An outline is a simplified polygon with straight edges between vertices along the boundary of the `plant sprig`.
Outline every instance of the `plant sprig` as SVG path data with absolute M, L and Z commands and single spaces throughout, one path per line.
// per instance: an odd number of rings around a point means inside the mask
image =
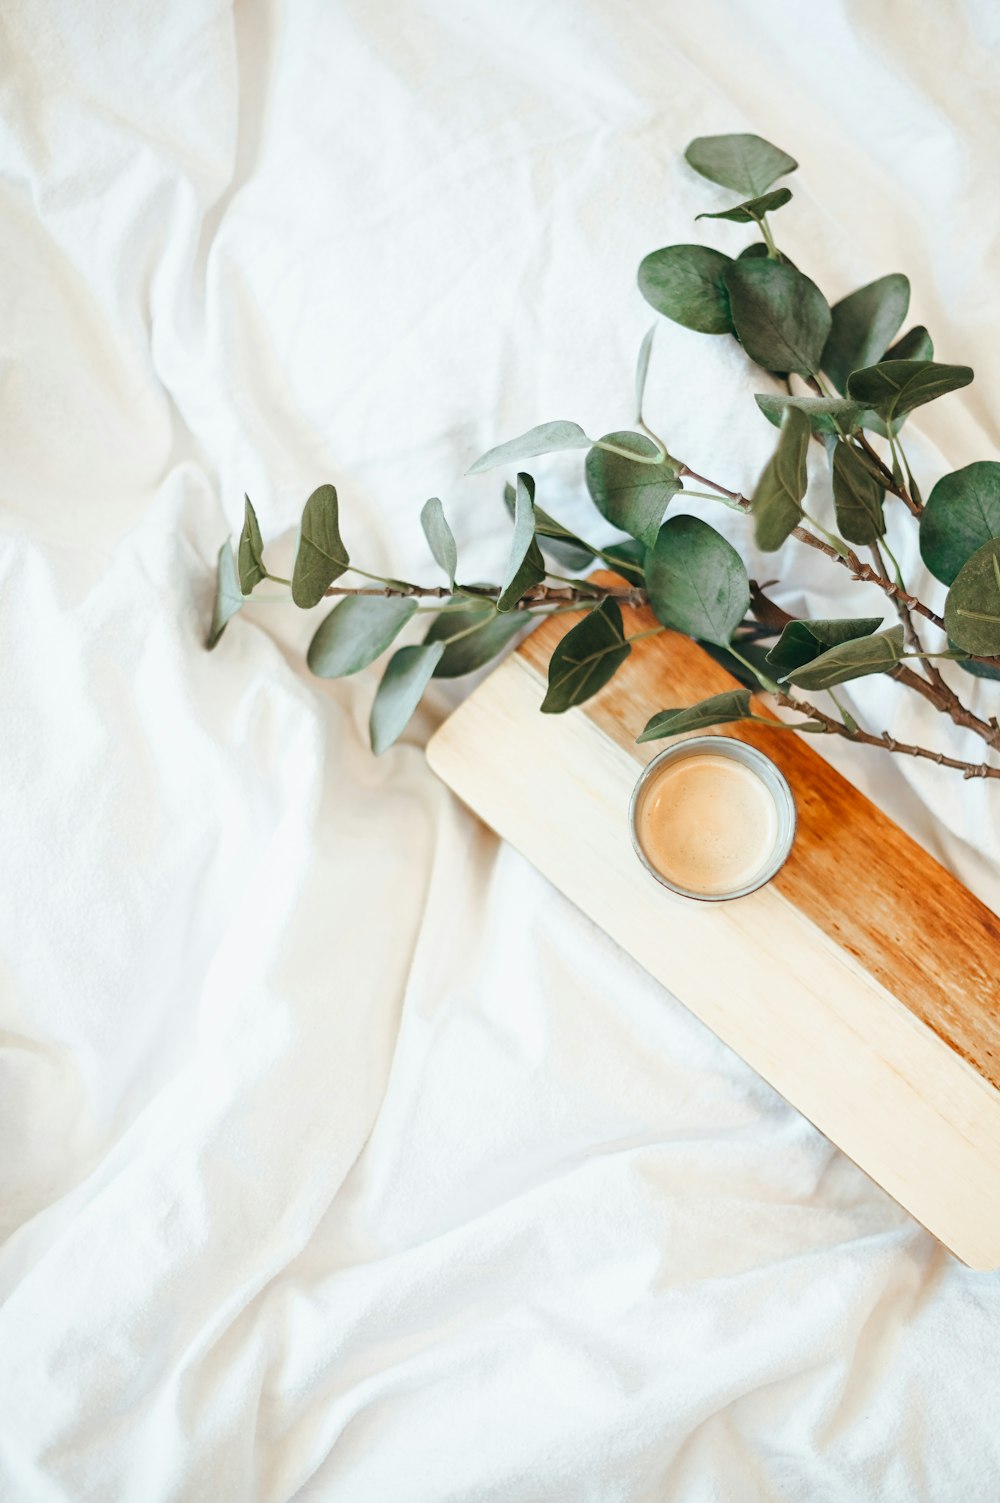
M 971 777 L 999 778 L 1000 766 L 971 762 L 862 727 L 833 691 L 844 683 L 882 673 L 1000 752 L 1000 723 L 976 714 L 945 679 L 936 662 L 945 657 L 978 677 L 1000 678 L 1000 462 L 979 460 L 937 480 L 925 503 L 902 443 L 901 429 L 913 411 L 970 383 L 971 368 L 935 361 L 932 339 L 921 325 L 901 334 L 909 307 L 910 283 L 900 272 L 883 276 L 834 303 L 779 249 L 768 217 L 790 203 L 791 191 L 774 183 L 798 168 L 793 158 L 756 135 L 699 137 L 684 154 L 694 172 L 740 197 L 697 216 L 748 226 L 760 236 L 734 257 L 700 244 L 671 245 L 650 253 L 639 266 L 639 290 L 659 315 L 695 331 L 736 340 L 752 364 L 779 387 L 755 394 L 762 415 L 779 429 L 774 454 L 747 495 L 678 460 L 648 422 L 643 403 L 656 326 L 644 338 L 636 367 L 635 428 L 592 437 L 573 421 L 546 422 L 486 452 L 469 471 L 517 470 L 516 483 L 503 491 L 513 526 L 506 564 L 498 583 L 462 582 L 457 544 L 440 498 L 425 502 L 420 521 L 443 582 L 419 585 L 371 573 L 354 564 L 341 535 L 338 492 L 330 483 L 316 489 L 305 504 L 291 580 L 269 573 L 260 526 L 249 497 L 235 555 L 229 542 L 220 550 L 209 646 L 214 647 L 247 598 L 268 580 L 285 584 L 299 608 L 337 599 L 314 633 L 307 662 L 320 677 L 350 676 L 390 653 L 371 711 L 371 740 L 377 754 L 398 739 L 431 680 L 480 670 L 540 616 L 573 610 L 583 614 L 553 650 L 543 711 L 558 714 L 584 702 L 608 683 L 640 638 L 669 628 L 693 636 L 729 665 L 746 686 L 695 705 L 657 710 L 638 739 L 658 739 L 743 718 L 790 728 L 755 711 L 751 690 L 804 717 L 790 726 L 936 762 Z M 738 550 L 698 515 L 665 515 L 676 496 L 717 501 L 749 516 L 758 549 L 775 553 L 792 540 L 824 555 L 851 579 L 879 588 L 898 618 L 848 616 L 830 620 L 794 620 L 753 584 Z M 584 482 L 601 521 L 617 533 L 613 542 L 592 543 L 539 507 L 525 460 L 571 450 L 584 453 Z M 909 589 L 887 540 L 889 499 L 918 527 L 921 559 L 947 593 L 939 604 L 927 603 Z M 628 636 L 622 608 L 650 606 L 658 625 Z M 830 486 L 817 485 L 807 461 L 814 441 L 826 450 Z M 922 643 L 918 622 L 946 633 L 947 647 L 932 653 Z M 433 618 L 420 641 L 397 645 L 400 634 L 429 612 Z M 586 576 L 600 563 L 616 571 L 623 583 L 598 583 Z M 836 715 L 801 696 L 822 692 L 830 696 Z

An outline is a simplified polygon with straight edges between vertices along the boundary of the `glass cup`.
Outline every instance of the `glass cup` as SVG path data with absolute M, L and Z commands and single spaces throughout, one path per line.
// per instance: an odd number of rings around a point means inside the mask
M 662 885 L 679 897 L 706 902 L 727 901 L 744 896 L 760 888 L 773 878 L 785 862 L 793 844 L 796 824 L 796 810 L 793 796 L 787 781 L 772 760 L 754 747 L 729 737 L 708 735 L 677 742 L 656 756 L 644 769 L 634 788 L 629 805 L 629 826 L 634 849 L 649 873 Z M 749 879 L 728 890 L 707 892 L 679 885 L 653 864 L 642 845 L 638 817 L 645 797 L 665 767 L 694 756 L 715 756 L 735 761 L 759 778 L 774 802 L 776 815 L 776 831 L 772 847 Z

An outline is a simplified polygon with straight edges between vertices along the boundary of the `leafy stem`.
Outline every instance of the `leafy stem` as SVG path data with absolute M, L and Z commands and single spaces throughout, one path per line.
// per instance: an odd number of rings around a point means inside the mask
M 879 748 L 894 753 L 932 761 L 936 763 L 962 772 L 965 779 L 981 778 L 1000 779 L 1000 768 L 984 763 L 974 763 L 951 757 L 924 747 L 899 741 L 886 730 L 877 735 L 865 731 L 856 725 L 852 728 L 796 696 L 780 690 L 775 697 L 778 704 L 806 715 L 821 723 L 828 732 L 857 743 Z
M 674 458 L 644 416 L 644 394 L 657 330 L 648 329 L 637 352 L 633 429 L 594 439 L 577 423 L 560 419 L 540 424 L 479 456 L 469 474 L 504 466 L 516 481 L 504 490 L 512 526 L 501 584 L 457 584 L 458 545 L 439 497 L 425 500 L 419 520 L 443 584 L 423 586 L 371 573 L 352 563 L 341 533 L 337 487 L 320 484 L 304 504 L 291 580 L 269 573 L 258 519 L 248 496 L 238 543 L 220 548 L 209 647 L 215 647 L 230 620 L 262 581 L 282 586 L 302 610 L 334 598 L 308 647 L 309 668 L 324 678 L 357 673 L 383 655 L 417 613 L 451 617 L 390 656 L 371 710 L 372 745 L 380 753 L 397 739 L 431 679 L 476 671 L 511 643 L 529 619 L 570 612 L 578 617 L 553 651 L 543 712 L 559 713 L 597 694 L 640 642 L 670 627 L 728 653 L 778 704 L 805 715 L 792 728 L 821 732 L 958 769 L 967 777 L 1000 778 L 1000 770 L 864 730 L 830 687 L 870 674 L 885 674 L 1000 752 L 1000 721 L 975 715 L 936 666 L 949 657 L 984 678 L 1000 678 L 1000 462 L 980 460 L 938 480 L 925 505 L 898 432 L 913 410 L 970 384 L 971 369 L 934 360 L 930 334 L 920 325 L 899 335 L 911 299 L 907 277 L 891 272 L 830 305 L 819 287 L 779 251 L 768 218 L 793 198 L 778 180 L 797 169 L 793 157 L 755 135 L 700 137 L 685 153 L 690 166 L 709 180 L 743 194 L 743 201 L 706 216 L 755 227 L 762 239 L 735 258 L 703 245 L 670 245 L 643 258 L 638 277 L 640 292 L 658 313 L 694 331 L 732 336 L 749 360 L 784 384 L 787 395 L 759 394 L 757 403 L 781 434 L 751 497 L 711 480 Z M 755 545 L 775 554 L 792 535 L 892 601 L 900 624 L 882 628 L 884 615 L 795 621 L 753 584 L 737 548 L 703 517 L 666 509 L 678 490 L 691 500 L 716 501 L 753 518 Z M 617 541 L 595 548 L 536 505 L 535 482 L 521 462 L 571 450 L 587 450 L 586 488 Z M 886 534 L 886 495 L 896 497 L 920 524 L 920 557 L 948 592 L 940 613 L 911 593 Z M 745 686 L 694 706 L 660 712 L 641 739 L 657 739 L 671 724 L 704 725 L 756 719 Z M 807 507 L 811 439 L 828 449 L 836 522 L 832 531 Z M 621 607 L 651 607 L 656 623 L 627 636 Z M 622 578 L 602 585 L 580 575 L 599 559 Z M 827 689 L 834 714 L 818 710 L 797 695 Z M 919 636 L 926 620 L 946 638 L 929 651 Z M 760 640 L 779 637 L 765 657 Z
M 760 217 L 757 221 L 762 237 L 767 248 L 769 258 L 776 260 L 780 260 L 781 258 L 768 223 L 766 214 Z

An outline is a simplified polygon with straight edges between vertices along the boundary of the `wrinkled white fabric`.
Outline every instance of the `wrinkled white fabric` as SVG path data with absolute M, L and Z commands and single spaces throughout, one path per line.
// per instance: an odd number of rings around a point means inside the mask
M 417 513 L 428 494 L 445 498 L 469 578 L 495 577 L 507 546 L 498 478 L 462 479 L 477 452 L 539 421 L 565 416 L 601 432 L 630 421 L 633 356 L 651 315 L 633 287 L 636 262 L 657 245 L 700 238 L 735 251 L 746 231 L 692 216 L 730 197 L 693 177 L 680 153 L 694 134 L 752 128 L 801 160 L 775 231 L 833 299 L 886 271 L 906 270 L 942 358 L 971 361 L 978 380 L 909 424 L 911 456 L 922 479 L 998 451 L 1000 211 L 996 177 L 998 14 L 992 5 L 703 0 L 697 7 L 603 0 L 244 2 L 233 12 L 212 0 L 39 0 L 4 8 L 2 28 L 2 548 L 0 1220 L 0 1497 L 13 1503 L 562 1503 L 993 1502 L 1000 1486 L 1000 1281 L 965 1270 L 454 799 L 425 768 L 420 741 L 464 686 L 437 689 L 403 744 L 376 762 L 364 734 L 374 675 L 320 684 L 302 662 L 317 617 L 252 603 L 205 654 L 215 552 L 251 493 L 280 574 L 305 495 L 322 480 L 339 484 L 350 551 L 371 569 L 432 578 Z M 693 467 L 747 487 L 774 441 L 736 347 L 662 324 L 650 376 L 649 416 Z M 996 792 L 917 764 L 836 747 L 837 760 L 990 903 L 1000 902 Z M 794 547 L 758 568 L 789 607 L 843 613 L 844 578 Z M 941 728 L 884 681 L 867 680 L 850 702 L 898 735 L 941 740 Z M 538 461 L 539 497 L 597 538 L 577 459 Z M 910 580 L 927 581 L 896 517 L 892 536 Z M 948 673 L 990 714 L 997 691 Z M 741 520 L 719 508 L 712 519 L 745 542 Z M 850 608 L 884 607 L 858 587 Z

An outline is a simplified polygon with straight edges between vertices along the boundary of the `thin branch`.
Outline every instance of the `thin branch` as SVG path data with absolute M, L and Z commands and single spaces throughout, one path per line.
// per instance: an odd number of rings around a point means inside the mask
M 856 437 L 860 446 L 872 462 L 880 470 L 884 488 L 901 499 L 914 516 L 920 518 L 923 508 L 913 497 L 906 486 L 897 482 L 892 472 L 877 453 L 863 432 L 859 430 Z
M 540 605 L 584 605 L 612 599 L 637 608 L 648 604 L 648 592 L 638 586 L 622 589 L 601 587 L 581 582 L 580 586 L 558 588 L 542 585 L 530 588 L 512 609 L 529 610 Z M 458 586 L 454 589 L 446 586 L 431 587 L 398 583 L 377 587 L 350 587 L 332 586 L 325 591 L 327 597 L 362 597 L 452 599 L 457 595 L 467 596 L 471 601 L 496 601 L 504 591 L 502 586 Z
M 926 748 L 898 741 L 885 730 L 878 736 L 856 727 L 852 729 L 807 701 L 782 691 L 774 696 L 778 704 L 806 715 L 811 719 L 820 721 L 828 732 L 857 743 L 873 746 L 895 753 L 932 761 L 939 765 L 962 771 L 964 779 L 983 778 L 1000 779 L 1000 768 L 988 764 L 963 761 Z
M 850 570 L 853 579 L 876 584 L 888 597 L 902 602 L 912 611 L 916 611 L 944 631 L 944 621 L 941 617 L 882 573 L 860 559 L 854 549 L 848 548 L 845 554 L 840 554 L 833 546 L 801 526 L 793 527 L 791 535 Z M 687 475 L 724 497 L 739 510 L 750 511 L 751 504 L 749 498 L 691 470 L 688 466 L 683 466 L 679 472 L 682 477 Z
M 984 720 L 967 707 L 947 682 L 934 662 L 924 656 L 921 665 L 922 673 L 913 672 L 900 665 L 893 676 L 931 701 L 939 711 L 948 715 L 954 723 L 972 731 L 995 749 L 1000 749 L 1000 730 L 996 725 Z M 908 605 L 899 598 L 895 602 L 906 639 L 914 653 L 924 654 L 924 650 Z M 870 545 L 877 564 L 884 574 L 885 567 L 877 542 Z

